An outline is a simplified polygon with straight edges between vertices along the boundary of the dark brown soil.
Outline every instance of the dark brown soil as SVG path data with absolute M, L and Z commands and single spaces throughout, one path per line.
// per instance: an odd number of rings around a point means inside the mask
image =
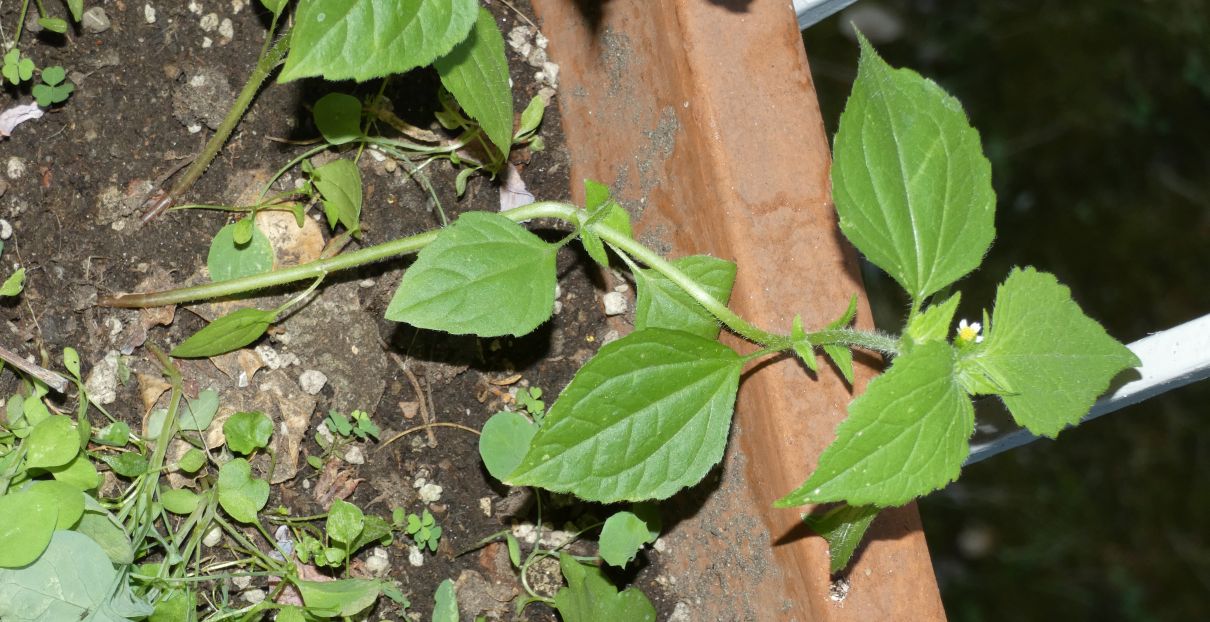
M 169 283 L 185 282 L 203 268 L 211 237 L 227 220 L 221 212 L 175 211 L 139 229 L 137 207 L 162 178 L 200 147 L 211 130 L 189 131 L 220 117 L 253 65 L 267 24 L 255 0 L 235 12 L 231 1 L 157 2 L 154 24 L 148 22 L 143 1 L 104 3 L 113 27 L 97 35 L 71 31 L 65 38 L 24 39 L 23 46 L 40 66 L 63 64 L 78 87 L 70 100 L 41 119 L 21 125 L 0 147 L 7 176 L 0 180 L 0 217 L 9 220 L 15 233 L 5 243 L 5 276 L 17 263 L 29 271 L 24 295 L 0 308 L 7 327 L 0 345 L 53 365 L 66 345 L 79 349 L 87 377 L 109 354 L 137 372 L 154 374 L 135 312 L 94 306 L 98 295 L 134 290 L 149 276 L 166 273 Z M 430 399 L 432 420 L 477 428 L 504 403 L 510 384 L 492 384 L 520 373 L 510 386 L 541 386 L 550 400 L 612 331 L 597 302 L 604 281 L 586 258 L 568 249 L 559 258 L 562 312 L 532 335 L 519 339 L 451 338 L 387 322 L 381 317 L 408 260 L 387 262 L 333 278 L 320 299 L 284 322 L 263 344 L 298 360 L 273 378 L 293 383 L 304 370 L 319 370 L 329 378 L 321 393 L 305 402 L 311 414 L 302 454 L 319 454 L 313 432 L 329 409 L 370 411 L 386 439 L 421 423 L 416 402 Z M 420 619 L 428 619 L 434 589 L 446 577 L 497 596 L 515 594 L 520 587 L 500 545 L 454 557 L 515 520 L 532 520 L 532 503 L 492 481 L 481 467 L 475 435 L 446 426 L 365 447 L 365 464 L 342 464 L 360 483 L 349 498 L 370 513 L 388 516 L 393 507 L 419 513 L 417 478 L 442 486 L 441 500 L 427 504 L 445 530 L 440 549 L 418 568 L 408 564 L 408 540 L 399 537 L 390 548 L 391 577 L 400 581 Z M 306 148 L 290 142 L 316 137 L 308 106 L 329 90 L 371 95 L 379 86 L 306 82 L 264 88 L 224 151 L 185 200 L 229 204 L 250 184 Z M 398 168 L 364 154 L 359 162 L 365 182 L 364 238 L 356 244 L 369 245 L 438 226 L 441 222 L 427 193 Z M 546 150 L 512 154 L 531 192 L 542 199 L 566 198 L 569 168 L 556 106 L 551 105 L 542 128 Z M 498 210 L 498 187 L 486 177 L 474 176 L 463 199 L 454 197 L 454 167 L 440 161 L 425 169 L 449 219 L 466 210 Z M 392 81 L 386 92 L 400 116 L 422 126 L 431 125 L 437 80 L 431 72 L 420 71 Z M 275 489 L 270 505 L 283 504 L 296 516 L 323 511 L 312 494 L 318 473 L 300 462 L 298 474 Z M 238 391 L 235 382 L 204 361 L 181 364 L 189 390 Z M 147 330 L 146 343 L 169 348 L 203 325 L 195 313 L 179 309 L 173 324 Z M 109 411 L 137 427 L 144 412 L 134 377 L 118 387 Z M 516 108 L 519 112 L 539 88 L 529 67 L 510 51 Z M 204 15 L 231 20 L 235 37 L 229 41 L 201 26 Z M 520 21 L 511 10 L 496 2 L 492 8 L 505 34 Z M 0 99 L 1 109 L 30 96 L 11 88 Z M 11 32 L 16 4 L 0 10 L 0 23 Z M 550 611 L 533 605 L 527 619 L 554 619 Z M 492 610 L 512 620 L 512 603 L 494 602 Z M 560 513 L 560 519 L 583 520 L 581 508 Z M 400 365 L 412 372 L 425 395 L 418 395 Z M 11 370 L 2 376 L 6 395 L 16 384 Z M 282 401 L 301 394 L 293 384 L 275 399 Z M 251 378 L 252 392 L 270 370 L 265 368 Z

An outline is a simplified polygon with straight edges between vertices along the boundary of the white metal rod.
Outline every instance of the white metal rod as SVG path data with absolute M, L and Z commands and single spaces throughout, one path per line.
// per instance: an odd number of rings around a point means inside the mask
M 1141 359 L 1142 365 L 1136 370 L 1140 377 L 1113 389 L 1094 404 L 1084 421 L 1104 415 L 1190 383 L 1210 377 L 1210 314 L 1150 336 L 1127 345 Z M 993 440 L 972 446 L 966 465 L 973 464 L 1003 452 L 1040 439 L 1024 429 L 1017 429 Z
M 852 4 L 857 0 L 793 0 L 793 6 L 796 13 L 800 30 L 804 30 Z

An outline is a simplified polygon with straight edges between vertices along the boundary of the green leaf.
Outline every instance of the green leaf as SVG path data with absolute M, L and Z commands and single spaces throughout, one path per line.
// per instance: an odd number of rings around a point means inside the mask
M 569 492 L 587 500 L 605 502 L 666 498 L 682 488 L 696 484 L 722 457 L 728 435 L 743 360 L 729 348 L 709 339 L 678 331 L 647 328 L 606 345 L 580 369 L 552 407 L 521 465 L 509 476 L 507 484 L 537 486 L 558 492 Z
M 80 452 L 67 464 L 46 469 L 51 473 L 55 480 L 66 484 L 79 491 L 86 491 L 95 489 L 101 482 L 101 478 L 92 462 L 86 454 Z
M 83 8 L 83 0 L 67 0 L 66 4 L 74 22 L 80 22 L 82 18 Z
M 313 183 L 322 196 L 324 210 L 330 228 L 334 228 L 339 222 L 355 237 L 360 236 L 360 214 L 363 202 L 362 181 L 359 170 L 353 161 L 345 159 L 337 159 L 314 169 L 310 174 Z
M 362 579 L 344 579 L 333 581 L 307 581 L 297 580 L 293 582 L 302 597 L 304 603 L 311 613 L 325 617 L 353 616 L 369 608 L 377 600 L 380 590 L 380 582 Z
M 476 20 L 478 3 L 474 0 L 301 0 L 297 8 L 289 53 L 279 77 L 280 83 L 317 75 L 333 81 L 349 79 L 360 81 L 401 73 L 429 64 L 449 51 L 466 37 Z
M 560 566 L 568 585 L 555 594 L 555 607 L 565 622 L 654 622 L 656 618 L 655 608 L 641 591 L 635 588 L 629 588 L 620 593 L 608 580 L 600 568 L 581 564 L 569 555 L 561 552 L 559 556 Z
M 171 356 L 179 358 L 197 358 L 215 356 L 236 350 L 248 345 L 260 338 L 276 318 L 275 312 L 249 308 L 243 308 L 235 311 L 212 322 L 188 338 L 170 352 Z
M 91 538 L 101 547 L 114 564 L 129 564 L 133 562 L 134 556 L 133 546 L 123 527 L 116 517 L 102 506 L 92 496 L 84 495 L 85 511 L 74 530 Z
M 513 139 L 519 139 L 537 130 L 543 119 L 547 103 L 545 99 L 539 95 L 535 95 L 526 106 L 521 115 L 519 125 Z
M 52 497 L 27 491 L 18 491 L 0 497 L 0 542 L 5 543 L 0 548 L 0 568 L 12 568 L 25 566 L 38 558 L 46 548 L 50 541 L 56 525 L 59 511 Z
M 178 462 L 178 468 L 183 472 L 192 474 L 197 472 L 205 465 L 207 458 L 207 454 L 198 448 L 190 448 L 181 457 Z
M 362 529 L 350 546 L 350 551 L 357 551 L 364 547 L 374 543 L 390 543 L 392 534 L 392 525 L 380 517 L 373 515 L 365 515 L 364 517 Z
M 897 358 L 889 370 L 872 381 L 865 392 L 849 405 L 849 417 L 838 426 L 836 439 L 822 454 L 817 468 L 804 485 L 776 502 L 775 507 L 788 507 L 820 502 L 845 501 L 853 505 L 897 506 L 939 488 L 956 479 L 969 450 L 968 441 L 974 429 L 973 405 L 954 379 L 954 351 L 948 344 L 934 342 L 924 344 Z
M 469 34 L 447 54 L 436 59 L 434 63 L 443 85 L 455 98 L 464 111 L 478 123 L 494 145 L 507 157 L 511 147 L 513 134 L 513 111 L 508 62 L 505 56 L 503 38 L 492 14 L 481 7 L 475 22 Z
M 684 331 L 712 340 L 718 338 L 721 328 L 717 319 L 673 282 L 654 270 L 647 269 L 636 272 L 637 294 L 635 316 L 635 330 L 658 328 Z M 704 290 L 721 303 L 726 304 L 729 300 L 737 269 L 733 262 L 704 255 L 696 255 L 679 258 L 671 263 L 700 285 Z
M 25 278 L 25 268 L 19 268 L 0 285 L 0 296 L 9 297 L 16 296 L 22 292 Z
M 37 423 L 25 441 L 26 452 L 26 468 L 47 468 L 65 465 L 79 453 L 80 445 L 74 422 L 68 417 L 60 415 L 53 415 Z
M 306 622 L 306 618 L 304 614 L 305 610 L 299 607 L 289 606 L 282 608 L 277 615 L 274 622 Z
M 18 569 L 0 570 L 0 619 L 10 622 L 66 622 L 86 619 L 90 622 L 125 622 L 131 619 L 141 619 L 151 614 L 153 608 L 132 594 L 127 579 L 118 573 L 100 546 L 84 535 L 73 531 L 57 531 L 54 535 L 46 552 L 31 565 Z
M 115 474 L 128 478 L 134 478 L 146 473 L 149 467 L 148 459 L 140 454 L 135 452 L 122 452 L 115 455 L 104 455 L 100 458 Z
M 235 242 L 237 222 L 226 225 L 213 238 L 208 254 L 207 265 L 211 280 L 217 282 L 266 272 L 272 268 L 274 255 L 270 241 L 258 228 L 253 227 L 252 234 L 249 242 L 241 245 Z
M 68 27 L 68 23 L 64 20 L 59 18 L 52 18 L 45 17 L 37 19 L 37 23 L 45 29 L 60 34 L 65 33 Z
M 201 498 L 194 492 L 184 489 L 161 488 L 159 494 L 161 505 L 169 512 L 181 515 L 187 515 L 192 513 L 198 506 Z
M 455 585 L 453 581 L 449 579 L 445 579 L 441 583 L 435 593 L 435 604 L 432 616 L 432 622 L 459 622 L 459 611 L 456 598 Z
M 213 389 L 207 389 L 200 392 L 196 398 L 186 400 L 186 408 L 181 410 L 178 429 L 188 431 L 204 431 L 209 427 L 218 411 L 219 405 L 219 399 L 217 391 Z
M 510 532 L 506 534 L 506 545 L 510 561 L 514 567 L 519 568 L 521 567 L 521 555 L 519 542 L 515 536 Z
M 952 295 L 945 302 L 932 304 L 921 313 L 911 318 L 905 330 L 903 342 L 909 340 L 915 344 L 920 344 L 933 341 L 947 341 L 955 312 L 960 301 L 961 296 L 960 292 Z
M 894 277 L 917 302 L 978 267 L 992 240 L 995 197 L 991 184 L 990 164 L 983 155 L 978 132 L 971 127 L 959 102 L 931 81 L 908 69 L 893 69 L 882 60 L 862 36 L 857 80 L 842 116 L 835 141 L 832 183 L 840 227 L 847 238 L 872 262 Z
M 460 170 L 455 179 L 455 189 L 458 197 L 462 197 L 465 193 L 467 182 L 470 176 L 475 173 L 478 169 L 474 168 L 467 168 Z
M 42 72 L 41 78 L 44 83 L 51 86 L 55 86 L 65 81 L 66 75 L 65 69 L 61 66 L 54 66 L 46 67 Z
M 802 320 L 800 315 L 796 315 L 792 321 L 791 338 L 792 346 L 797 356 L 811 372 L 818 373 L 818 365 L 813 345 L 808 337 L 803 325 Z
M 260 0 L 261 4 L 274 15 L 279 15 L 286 4 L 289 0 Z
M 352 544 L 361 532 L 364 525 L 364 514 L 357 506 L 339 499 L 335 499 L 329 509 L 325 525 L 325 530 L 330 538 L 347 546 Z
M 255 226 L 252 218 L 245 217 L 233 223 L 232 237 L 235 245 L 239 246 L 248 244 L 251 240 Z
M 868 528 L 880 510 L 875 506 L 853 506 L 844 504 L 819 516 L 805 515 L 802 520 L 817 534 L 828 542 L 830 559 L 830 572 L 835 575 L 846 567 Z
M 386 319 L 456 334 L 473 334 L 483 337 L 528 334 L 552 316 L 556 282 L 556 248 L 502 215 L 488 212 L 467 212 L 450 226 L 440 231 L 434 241 L 419 253 L 416 261 L 405 274 L 386 312 Z
M 182 589 L 174 589 L 161 594 L 155 603 L 155 610 L 147 622 L 196 622 L 197 618 L 196 611 L 196 598 L 192 592 Z M 284 622 L 290 619 L 280 614 L 276 617 L 276 622 Z
M 1013 269 L 998 289 L 992 319 L 981 344 L 971 346 L 960 363 L 960 380 L 965 384 L 980 374 L 1006 385 L 1011 392 L 1001 396 L 1015 420 L 1035 434 L 1054 438 L 1064 427 L 1077 423 L 1118 373 L 1141 363 L 1130 350 L 1108 335 L 1098 323 L 1086 316 L 1071 298 L 1069 289 L 1051 275 L 1029 267 Z
M 854 376 L 852 357 L 852 350 L 847 346 L 835 344 L 827 344 L 821 346 L 825 353 L 841 373 L 845 380 L 852 386 Z M 854 293 L 850 299 L 847 309 L 838 319 L 828 324 L 827 329 L 832 330 L 843 328 L 851 324 L 856 315 L 858 298 Z
M 245 455 L 250 454 L 259 449 L 266 447 L 274 431 L 274 426 L 270 418 L 260 412 L 236 412 L 223 423 L 223 428 L 227 446 L 234 452 Z
M 632 236 L 632 230 L 629 213 L 612 198 L 609 187 L 589 179 L 585 179 L 585 210 L 588 218 L 581 224 L 579 232 L 582 243 L 586 251 L 594 261 L 603 266 L 608 266 L 609 260 L 602 240 L 589 226 L 599 222 L 628 236 Z
M 624 567 L 633 560 L 641 548 L 658 537 L 658 530 L 653 533 L 648 523 L 634 513 L 627 511 L 621 511 L 610 516 L 603 525 L 599 540 L 600 557 L 608 564 L 618 567 Z
M 64 347 L 63 356 L 64 367 L 74 376 L 78 378 L 80 375 L 80 360 L 78 352 L 74 348 L 68 347 Z
M 531 442 L 538 429 L 536 425 L 524 416 L 514 412 L 498 412 L 484 424 L 479 439 L 479 453 L 489 474 L 498 480 L 503 480 L 519 466 L 527 452 Z
M 333 92 L 325 95 L 316 102 L 313 109 L 313 117 L 317 127 L 328 143 L 334 145 L 344 144 L 362 137 L 363 133 L 361 128 L 362 104 L 358 98 L 344 93 Z
M 115 421 L 100 429 L 93 438 L 95 443 L 116 447 L 124 447 L 129 441 L 130 432 L 129 425 L 122 421 Z
M 244 458 L 236 458 L 220 466 L 218 481 L 218 500 L 223 509 L 233 518 L 241 523 L 252 524 L 257 523 L 257 514 L 265 505 L 269 496 L 269 485 L 266 481 L 252 477 L 250 464 Z

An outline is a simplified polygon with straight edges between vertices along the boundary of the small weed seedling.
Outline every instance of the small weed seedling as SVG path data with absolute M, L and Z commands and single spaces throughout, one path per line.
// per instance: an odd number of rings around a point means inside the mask
M 435 553 L 440 542 L 443 530 L 436 522 L 431 513 L 426 508 L 420 516 L 413 513 L 406 513 L 400 508 L 395 508 L 392 513 L 394 529 L 403 531 L 413 538 L 418 548 L 422 550 L 426 548 L 431 552 Z
M 858 74 L 835 139 L 831 179 L 841 232 L 871 261 L 901 284 L 911 300 L 900 335 L 852 329 L 856 303 L 837 318 L 812 318 L 813 328 L 799 316 L 778 331 L 756 326 L 726 306 L 736 274 L 734 263 L 704 255 L 667 260 L 632 237 L 628 216 L 602 184 L 587 182 L 584 209 L 560 202 L 538 202 L 501 213 L 466 212 L 447 227 L 283 270 L 162 293 L 120 296 L 107 302 L 119 306 L 153 306 L 237 294 L 322 276 L 332 271 L 419 251 L 387 307 L 386 318 L 421 328 L 484 337 L 528 334 L 552 317 L 557 283 L 556 256 L 561 247 L 577 237 L 593 260 L 607 266 L 614 255 L 631 269 L 637 288 L 634 332 L 602 347 L 577 373 L 538 423 L 519 413 L 498 413 L 485 425 L 481 442 L 487 471 L 509 485 L 541 488 L 603 503 L 657 501 L 699 482 L 724 456 L 739 382 L 746 366 L 779 353 L 794 354 L 814 373 L 823 355 L 851 379 L 853 348 L 886 356 L 891 364 L 848 407 L 849 415 L 800 488 L 785 492 L 777 508 L 845 501 L 852 508 L 812 521 L 823 533 L 840 524 L 855 542 L 877 509 L 903 505 L 957 479 L 975 427 L 973 398 L 996 395 L 1025 429 L 1048 438 L 1079 422 L 1116 374 L 1139 363 L 1136 357 L 1082 311 L 1056 277 L 1032 267 L 1012 268 L 978 322 L 955 323 L 960 297 L 953 284 L 979 266 L 994 236 L 995 197 L 980 140 L 958 102 L 932 82 L 911 71 L 891 68 L 863 38 Z M 237 326 L 226 315 L 203 330 L 235 349 L 259 339 L 272 321 L 268 316 Z M 567 222 L 573 234 L 550 243 L 518 224 L 540 218 Z M 720 325 L 754 345 L 742 353 L 718 341 Z M 843 567 L 852 548 L 833 546 L 833 569 Z

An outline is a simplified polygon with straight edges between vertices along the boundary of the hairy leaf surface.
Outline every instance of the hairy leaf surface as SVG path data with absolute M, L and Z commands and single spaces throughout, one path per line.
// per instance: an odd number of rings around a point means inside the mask
M 1001 395 L 1015 420 L 1035 434 L 1052 437 L 1065 427 L 1077 423 L 1088 411 L 1097 397 L 1106 390 L 1114 376 L 1123 370 L 1140 364 L 1138 358 L 1126 347 L 1108 335 L 1098 323 L 1085 315 L 1071 298 L 1069 289 L 1050 274 L 1029 267 L 1014 269 L 998 289 L 991 324 L 982 343 L 974 347 L 960 363 L 961 381 L 979 380 L 979 376 L 991 377 L 1012 390 Z
M 297 8 L 289 53 L 279 78 L 280 83 L 317 75 L 333 81 L 350 79 L 361 81 L 403 72 L 432 63 L 464 39 L 476 20 L 478 5 L 477 0 L 301 0 Z
M 513 102 L 509 79 L 508 63 L 504 50 L 504 40 L 491 13 L 481 7 L 475 23 L 467 37 L 453 48 L 451 52 L 435 60 L 434 64 L 442 83 L 468 115 L 477 121 L 494 145 L 506 156 L 510 152 L 513 135 Z
M 569 492 L 587 500 L 607 502 L 666 498 L 680 489 L 696 484 L 722 457 L 733 412 L 742 359 L 727 347 L 706 338 L 679 331 L 643 329 L 605 346 L 582 367 L 551 408 L 522 463 L 508 478 L 511 485 L 532 485 L 560 492 Z
M 821 502 L 845 501 L 853 505 L 897 506 L 941 487 L 957 478 L 962 464 L 969 451 L 968 440 L 974 429 L 973 405 L 954 379 L 954 351 L 947 343 L 931 342 L 920 346 L 898 358 L 887 372 L 872 381 L 865 392 L 850 404 L 848 418 L 839 425 L 836 439 L 821 455 L 818 467 L 803 486 L 777 501 L 778 508 Z
M 386 319 L 455 334 L 473 334 L 484 337 L 528 334 L 552 316 L 556 282 L 555 247 L 502 215 L 486 212 L 467 212 L 438 234 L 437 239 L 420 252 L 414 264 L 407 270 L 386 312 Z
M 635 315 L 635 329 L 640 330 L 648 328 L 660 328 L 684 331 L 709 339 L 717 339 L 721 329 L 719 321 L 680 287 L 655 270 L 646 269 L 636 273 L 637 291 Z M 736 274 L 736 266 L 733 262 L 705 255 L 695 255 L 680 258 L 671 262 L 676 267 L 702 286 L 705 291 L 725 305 L 730 297 Z
M 832 174 L 835 201 L 842 231 L 865 256 L 897 280 L 918 302 L 977 267 L 992 241 L 995 198 L 990 176 L 990 164 L 983 155 L 978 132 L 970 126 L 960 103 L 931 81 L 908 69 L 893 69 L 882 60 L 863 37 L 857 79 L 842 116 L 835 141 Z

